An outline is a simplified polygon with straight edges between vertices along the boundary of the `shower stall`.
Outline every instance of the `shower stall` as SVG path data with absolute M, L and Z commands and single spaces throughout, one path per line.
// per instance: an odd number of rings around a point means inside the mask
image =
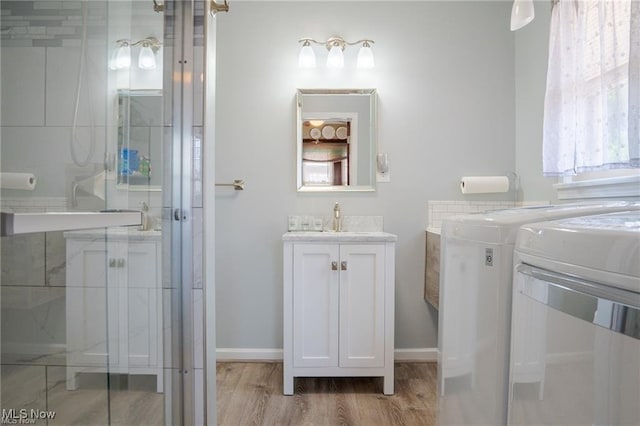
M 207 294 L 203 274 L 203 170 L 207 26 L 212 19 L 205 1 L 101 0 L 1 1 L 0 95 L 0 206 L 2 214 L 0 297 L 0 408 L 2 423 L 50 425 L 171 425 L 208 423 L 206 378 L 205 323 Z

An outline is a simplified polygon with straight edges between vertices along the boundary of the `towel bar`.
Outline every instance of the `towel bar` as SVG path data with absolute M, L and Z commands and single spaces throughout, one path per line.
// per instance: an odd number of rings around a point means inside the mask
M 216 183 L 215 186 L 231 186 L 236 190 L 244 190 L 244 186 L 245 184 L 244 180 L 238 179 L 233 181 L 233 183 Z

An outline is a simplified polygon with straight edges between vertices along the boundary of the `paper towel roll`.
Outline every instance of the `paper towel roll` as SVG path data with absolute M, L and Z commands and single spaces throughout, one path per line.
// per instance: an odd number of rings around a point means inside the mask
M 466 194 L 494 193 L 507 192 L 509 189 L 509 180 L 507 176 L 477 176 L 473 177 L 462 177 L 460 183 L 461 193 Z
M 36 185 L 36 178 L 34 174 L 28 173 L 6 173 L 2 172 L 4 173 L 0 173 L 0 187 L 3 189 L 32 190 L 34 190 Z

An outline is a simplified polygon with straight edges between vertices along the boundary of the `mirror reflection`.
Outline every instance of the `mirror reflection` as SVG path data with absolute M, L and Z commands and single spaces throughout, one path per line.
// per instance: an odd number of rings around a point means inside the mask
M 298 191 L 374 191 L 375 168 L 373 160 L 375 156 L 375 89 L 339 90 L 301 90 L 298 94 Z
M 162 163 L 162 109 L 163 103 L 161 90 L 120 90 L 118 94 L 118 143 L 117 166 L 117 184 L 126 184 L 136 186 L 143 186 L 145 190 L 160 190 Z

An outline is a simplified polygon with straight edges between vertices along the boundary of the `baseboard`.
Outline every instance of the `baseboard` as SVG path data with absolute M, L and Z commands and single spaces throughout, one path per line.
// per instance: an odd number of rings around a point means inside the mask
M 216 357 L 217 361 L 242 361 L 246 362 L 251 361 L 257 362 L 274 361 L 282 361 L 283 357 L 283 349 L 243 348 L 217 348 L 216 353 Z M 437 348 L 411 348 L 409 349 L 395 349 L 394 353 L 395 361 L 412 362 L 437 362 Z
M 406 349 L 395 349 L 394 354 L 395 361 L 401 361 L 408 362 L 406 361 L 421 362 L 437 362 L 437 348 L 410 348 Z
M 282 361 L 283 357 L 283 349 L 278 349 L 247 348 L 216 348 L 216 361 Z

